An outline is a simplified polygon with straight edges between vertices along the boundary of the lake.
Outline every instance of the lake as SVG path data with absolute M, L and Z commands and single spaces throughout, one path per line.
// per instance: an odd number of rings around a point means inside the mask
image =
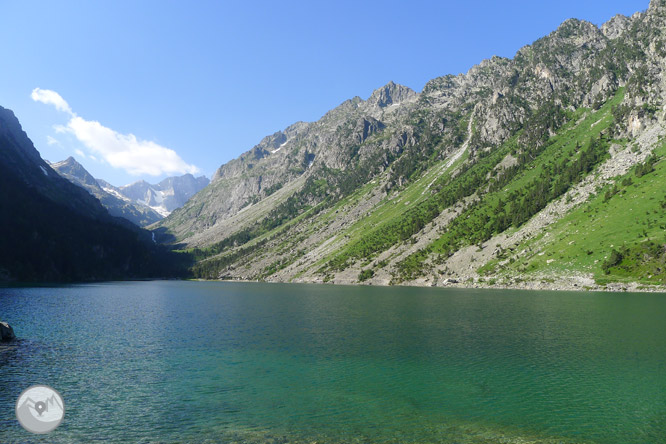
M 0 442 L 120 442 L 417 443 L 651 443 L 666 442 L 666 294 L 619 294 L 413 288 L 345 287 L 316 285 L 156 281 L 94 284 L 53 287 L 0 289 L 0 319 L 11 323 L 20 340 L 0 346 Z M 18 395 L 33 383 L 53 386 L 64 397 L 66 412 L 62 425 L 48 436 L 32 435 L 21 429 L 13 412 Z

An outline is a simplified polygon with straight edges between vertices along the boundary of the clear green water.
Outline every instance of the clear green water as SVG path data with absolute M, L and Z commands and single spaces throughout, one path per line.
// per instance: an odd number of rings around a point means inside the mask
M 12 324 L 21 340 L 0 346 L 0 442 L 264 442 L 399 443 L 422 442 L 489 443 L 666 443 L 666 294 L 609 294 L 459 290 L 194 282 L 138 282 L 44 288 L 0 289 L 0 318 Z M 53 386 L 64 396 L 67 410 L 62 427 L 44 438 L 22 431 L 14 416 L 14 403 L 22 390 L 36 382 Z

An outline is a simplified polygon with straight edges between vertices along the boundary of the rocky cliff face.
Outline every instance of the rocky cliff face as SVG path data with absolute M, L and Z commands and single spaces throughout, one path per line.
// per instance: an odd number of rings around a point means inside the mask
M 384 130 L 389 122 L 397 122 L 404 117 L 407 109 L 416 103 L 419 95 L 408 88 L 391 82 L 378 90 L 366 101 L 356 97 L 343 103 L 329 112 L 317 122 L 311 123 L 298 122 L 283 130 L 267 137 L 245 154 L 220 167 L 214 175 L 210 184 L 170 218 L 159 225 L 170 229 L 182 239 L 188 233 L 199 233 L 212 229 L 206 236 L 219 240 L 227 230 L 216 231 L 217 221 L 229 219 L 248 206 L 254 205 L 276 193 L 279 200 L 284 200 L 307 179 L 328 170 L 346 171 L 350 166 L 372 157 L 383 156 L 387 150 L 396 153 L 400 151 L 409 138 L 409 134 L 400 134 L 370 148 L 365 142 Z
M 169 177 L 157 184 L 151 184 L 143 180 L 135 182 L 131 184 L 119 187 L 115 187 L 107 182 L 100 180 L 97 181 L 104 190 L 122 199 L 137 205 L 149 208 L 160 216 L 151 222 L 153 222 L 167 216 L 174 210 L 183 206 L 189 198 L 208 185 L 209 181 L 205 176 L 196 178 L 192 174 L 187 174 L 177 177 Z
M 589 188 L 610 186 L 609 178 L 599 182 L 602 170 L 626 174 L 655 150 L 663 127 L 666 86 L 663 74 L 666 61 L 666 3 L 653 0 L 648 10 L 629 17 L 617 16 L 601 27 L 575 19 L 567 20 L 554 32 L 519 50 L 512 60 L 493 56 L 463 74 L 434 78 L 418 93 L 392 82 L 373 92 L 367 101 L 354 97 L 327 113 L 317 122 L 299 123 L 266 138 L 242 156 L 220 167 L 210 185 L 159 224 L 188 246 L 200 248 L 198 273 L 204 276 L 281 280 L 308 280 L 408 282 L 453 271 L 463 274 L 449 259 L 476 242 L 481 247 L 534 220 L 554 220 L 576 209 L 568 203 L 583 205 L 593 196 Z M 490 253 L 475 263 L 466 262 L 466 274 L 476 275 L 478 269 L 493 260 Z M 547 217 L 540 213 L 566 197 L 571 200 L 558 207 L 557 217 Z M 584 182 L 587 187 L 570 196 Z M 524 239 L 538 235 L 532 231 Z
M 64 178 L 88 191 L 92 195 L 97 198 L 100 202 L 109 212 L 112 216 L 121 217 L 139 226 L 146 226 L 151 224 L 160 220 L 163 216 L 147 206 L 133 203 L 130 199 L 126 198 L 115 191 L 112 186 L 107 184 L 106 190 L 102 188 L 96 179 L 79 163 L 72 156 L 63 161 L 52 164 L 50 166 Z

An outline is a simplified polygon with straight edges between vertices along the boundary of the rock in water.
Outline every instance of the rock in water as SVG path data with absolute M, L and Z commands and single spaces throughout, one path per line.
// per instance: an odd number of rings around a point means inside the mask
M 16 337 L 12 328 L 8 323 L 4 322 L 0 322 L 0 340 L 5 341 L 7 341 L 15 339 Z

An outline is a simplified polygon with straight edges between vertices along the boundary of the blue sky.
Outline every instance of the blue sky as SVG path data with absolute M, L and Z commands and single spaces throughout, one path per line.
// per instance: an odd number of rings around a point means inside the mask
M 219 166 L 253 147 L 260 139 L 299 120 L 312 121 L 354 95 L 366 99 L 374 90 L 392 80 L 419 91 L 430 78 L 467 71 L 471 66 L 493 55 L 512 57 L 519 48 L 551 32 L 565 19 L 574 17 L 600 24 L 619 13 L 626 15 L 647 9 L 649 0 L 604 0 L 543 2 L 527 1 L 341 1 L 319 2 L 191 1 L 0 1 L 0 105 L 12 109 L 44 158 L 54 162 L 72 155 L 94 175 L 119 186 L 140 179 L 155 182 L 166 176 L 194 172 L 210 177 Z

